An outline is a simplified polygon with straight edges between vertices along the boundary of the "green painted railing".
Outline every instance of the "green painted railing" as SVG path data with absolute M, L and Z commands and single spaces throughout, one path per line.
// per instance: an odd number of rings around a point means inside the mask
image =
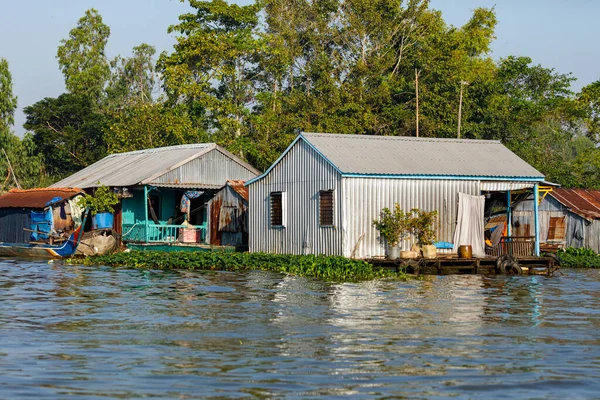
M 146 227 L 144 223 L 139 223 L 135 224 L 123 224 L 123 240 L 131 242 L 145 242 L 147 237 L 149 243 L 171 243 L 179 241 L 183 241 L 183 237 L 180 236 L 184 234 L 182 225 L 176 225 L 148 224 L 148 234 L 146 237 Z M 199 226 L 192 226 L 199 234 L 196 238 L 196 242 L 204 242 L 206 238 L 206 226 L 203 225 Z M 188 242 L 193 241 L 186 238 Z

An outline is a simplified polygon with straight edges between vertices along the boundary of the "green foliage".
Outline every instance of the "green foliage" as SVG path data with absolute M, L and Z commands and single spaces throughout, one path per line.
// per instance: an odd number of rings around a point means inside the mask
M 419 245 L 432 245 L 436 240 L 436 229 L 437 211 L 426 211 L 418 209 L 412 209 L 411 213 L 413 217 L 409 219 L 409 225 L 416 238 Z
M 14 124 L 14 112 L 17 106 L 17 97 L 13 95 L 12 79 L 12 75 L 9 70 L 8 62 L 4 58 L 0 58 L 0 131 L 10 129 L 8 128 Z
M 61 70 L 64 74 L 66 87 L 71 93 L 83 96 L 93 100 L 99 100 L 110 75 L 110 66 L 105 54 L 105 49 L 110 32 L 110 28 L 102 22 L 102 16 L 93 8 L 86 11 L 84 16 L 79 20 L 77 26 L 70 31 L 68 39 L 61 40 L 61 44 L 58 48 L 57 57 Z
M 397 246 L 400 241 L 405 239 L 408 234 L 409 234 L 412 227 L 411 222 L 411 214 L 403 211 L 398 203 L 396 203 L 393 211 L 386 207 L 382 209 L 379 220 L 374 220 L 373 224 L 380 233 L 381 238 L 391 247 Z
M 33 142 L 30 135 L 26 135 L 22 140 L 14 134 L 11 129 L 14 122 L 14 112 L 17 106 L 17 97 L 13 95 L 12 84 L 12 76 L 10 72 L 8 62 L 0 57 L 0 148 L 6 152 L 14 173 L 21 187 L 28 188 L 39 186 L 44 186 L 49 183 L 45 171 L 43 160 Z M 0 187 L 0 191 L 8 190 L 16 186 L 10 170 L 9 163 L 0 149 L 0 176 L 6 177 Z
M 32 138 L 38 152 L 43 157 L 46 169 L 50 175 L 58 179 L 74 173 L 94 162 L 106 155 L 106 146 L 104 142 L 104 133 L 107 123 L 106 117 L 96 111 L 96 107 L 93 101 L 86 97 L 69 93 L 61 95 L 57 98 L 46 98 L 24 109 L 26 116 L 25 128 L 33 132 Z
M 587 248 L 574 248 L 570 247 L 564 250 L 559 250 L 557 255 L 560 261 L 561 268 L 600 268 L 600 255 L 591 249 Z
M 83 208 L 88 208 L 92 215 L 106 212 L 110 213 L 114 212 L 114 206 L 118 204 L 120 200 L 116 194 L 108 187 L 103 185 L 96 188 L 93 195 L 86 194 L 78 198 L 78 205 Z
M 316 278 L 328 281 L 345 282 L 355 282 L 387 277 L 405 278 L 405 274 L 392 272 L 382 269 L 376 269 L 370 264 L 364 261 L 349 259 L 337 256 L 307 255 L 280 255 L 260 253 L 193 252 L 152 252 L 132 251 L 132 252 L 90 257 L 83 260 L 86 265 L 105 265 L 117 267 L 200 270 L 236 271 L 264 270 L 291 275 Z M 82 261 L 71 258 L 70 263 L 77 263 Z

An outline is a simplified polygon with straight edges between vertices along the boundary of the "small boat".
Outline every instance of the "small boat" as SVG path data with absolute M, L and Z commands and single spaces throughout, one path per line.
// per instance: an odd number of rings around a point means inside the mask
M 20 256 L 46 258 L 64 258 L 72 256 L 75 252 L 80 242 L 81 238 L 82 224 L 61 244 L 56 244 L 58 245 L 42 243 L 38 244 L 34 243 L 6 243 L 0 242 L 0 256 Z
M 20 190 L 14 189 L 0 197 L 0 256 L 21 256 L 45 258 L 63 258 L 72 256 L 80 243 L 86 223 L 88 212 L 80 208 L 77 203 L 77 197 L 83 194 L 83 190 L 70 188 L 45 188 L 39 189 Z

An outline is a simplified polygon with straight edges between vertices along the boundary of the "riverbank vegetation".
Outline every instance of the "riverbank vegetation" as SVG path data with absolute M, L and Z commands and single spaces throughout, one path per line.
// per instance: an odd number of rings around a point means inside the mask
M 178 39 L 172 50 L 156 56 L 154 47 L 144 42 L 133 48 L 130 56 L 107 57 L 106 47 L 110 40 L 110 28 L 96 9 L 86 11 L 57 49 L 58 66 L 64 76 L 67 91 L 56 98 L 45 98 L 25 108 L 27 134 L 21 140 L 11 130 L 16 104 L 8 63 L 0 59 L 0 143 L 7 152 L 16 176 L 27 187 L 43 185 L 69 175 L 111 153 L 197 142 L 216 142 L 263 171 L 275 160 L 300 131 L 455 138 L 460 121 L 460 137 L 499 140 L 546 175 L 547 179 L 569 187 L 600 188 L 600 80 L 574 93 L 571 86 L 575 78 L 520 55 L 492 60 L 490 51 L 497 23 L 494 8 L 476 8 L 465 26 L 453 27 L 425 0 L 324 0 L 314 1 L 260 0 L 244 6 L 221 0 L 190 0 L 190 12 L 164 30 Z M 7 176 L 8 163 L 0 163 L 0 175 Z M 14 185 L 13 180 L 6 180 L 4 190 Z
M 155 269 L 226 271 L 236 272 L 240 271 L 261 270 L 297 276 L 308 277 L 337 282 L 353 282 L 384 278 L 406 279 L 407 275 L 374 267 L 365 261 L 345 258 L 337 256 L 293 255 L 281 255 L 261 253 L 198 252 L 159 252 L 131 251 L 99 256 L 95 256 L 82 259 L 71 259 L 66 261 L 73 264 L 82 263 L 88 265 L 103 265 L 117 267 L 144 268 Z
M 560 261 L 560 266 L 563 268 L 600 268 L 600 255 L 591 249 L 585 248 L 576 248 L 570 247 L 563 250 L 559 250 L 557 254 Z

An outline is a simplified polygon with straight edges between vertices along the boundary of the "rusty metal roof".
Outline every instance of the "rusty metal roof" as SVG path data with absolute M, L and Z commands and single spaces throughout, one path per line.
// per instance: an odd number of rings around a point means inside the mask
M 79 194 L 83 194 L 83 190 L 76 188 L 38 188 L 25 190 L 13 189 L 0 197 L 0 208 L 44 208 L 47 203 L 55 197 L 59 197 L 63 199 L 69 199 Z
M 575 189 L 557 188 L 548 193 L 554 198 L 569 209 L 570 211 L 587 219 L 600 219 L 600 191 L 596 190 L 582 189 Z
M 235 192 L 241 196 L 244 200 L 248 201 L 249 195 L 248 189 L 245 185 L 245 181 L 241 180 L 227 180 L 227 185 L 231 187 Z

